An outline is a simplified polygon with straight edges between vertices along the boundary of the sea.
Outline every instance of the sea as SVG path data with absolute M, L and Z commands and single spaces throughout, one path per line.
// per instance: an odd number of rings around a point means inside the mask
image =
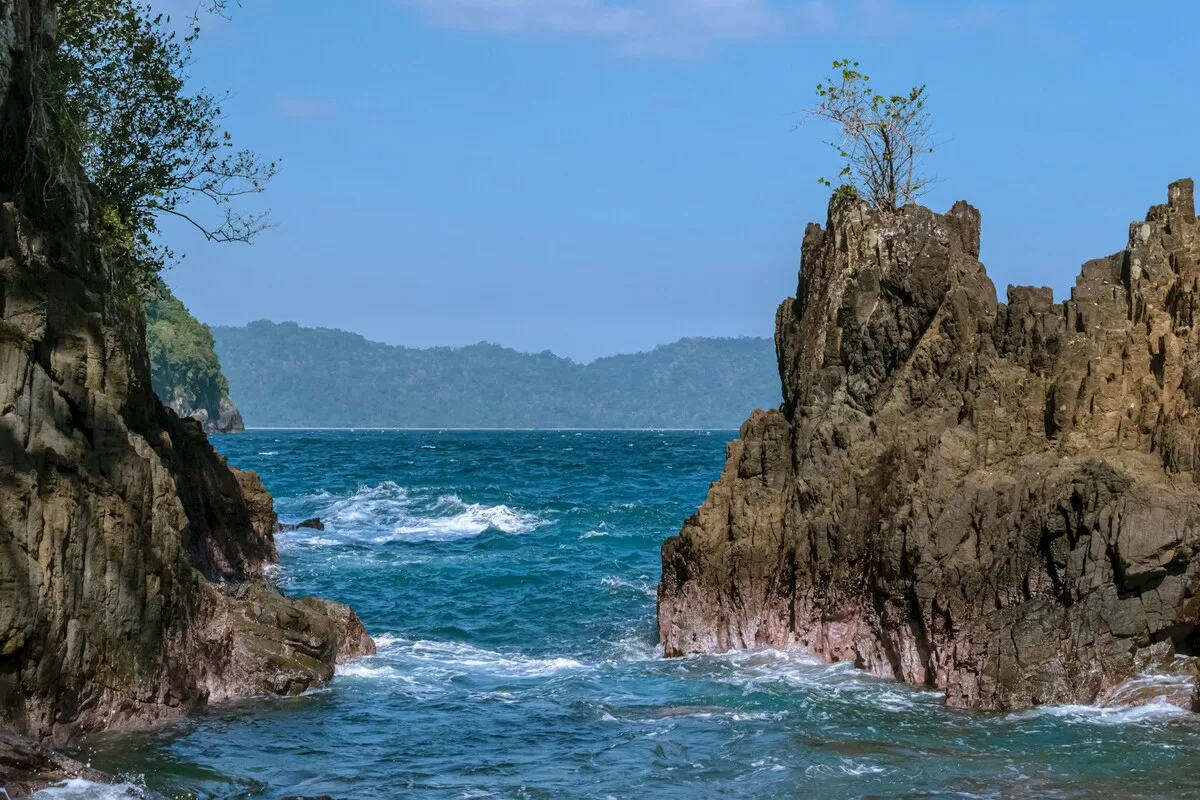
M 1055 707 L 1005 714 L 948 709 L 941 694 L 867 676 L 844 664 L 824 665 L 801 653 L 768 650 L 666 659 L 657 645 L 655 604 L 661 545 L 697 507 L 720 470 L 732 431 L 362 431 L 257 430 L 213 440 L 232 465 L 258 471 L 276 498 L 280 519 L 292 522 L 319 515 L 327 529 L 280 533 L 276 580 L 287 592 L 339 599 L 355 607 L 378 644 L 378 654 L 341 667 L 331 685 L 293 698 L 257 698 L 215 706 L 198 716 L 143 731 L 104 734 L 84 741 L 72 754 L 125 782 L 114 788 L 74 781 L 38 797 L 110 800 L 150 789 L 173 798 L 654 798 L 1147 798 L 1200 796 L 1200 718 L 1161 701 L 1133 708 Z

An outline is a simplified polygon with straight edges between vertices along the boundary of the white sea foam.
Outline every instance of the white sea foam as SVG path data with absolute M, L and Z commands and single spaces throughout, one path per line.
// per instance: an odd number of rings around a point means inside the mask
M 145 794 L 140 788 L 130 783 L 112 784 L 102 784 L 77 778 L 64 781 L 36 792 L 33 796 L 34 800 L 122 800 L 128 798 L 142 798 Z
M 636 579 L 630 580 L 616 576 L 607 576 L 601 579 L 601 584 L 610 590 L 619 591 L 631 591 L 652 598 L 657 596 L 657 584 L 643 574 Z
M 1015 716 L 1032 718 L 1049 716 L 1058 718 L 1067 722 L 1100 725 L 1120 725 L 1157 722 L 1179 717 L 1190 717 L 1193 713 L 1169 702 L 1165 697 L 1159 697 L 1148 703 L 1130 707 L 1118 707 L 1087 705 L 1044 706 L 1019 713 Z
M 520 654 L 496 652 L 464 643 L 427 640 L 413 640 L 393 634 L 385 633 L 375 636 L 378 656 L 346 666 L 356 667 L 361 671 L 354 673 L 366 677 L 393 677 L 402 674 L 447 676 L 464 672 L 477 672 L 500 677 L 524 678 L 545 677 L 585 668 L 581 662 L 568 658 L 537 658 Z M 377 662 L 386 663 L 387 667 L 376 666 Z M 383 668 L 392 672 L 380 672 Z
M 591 538 L 609 536 L 608 532 L 604 531 L 596 530 L 589 530 L 583 534 L 579 538 L 582 540 Z
M 337 496 L 324 492 L 303 498 L 304 507 L 296 510 L 298 515 L 319 516 L 326 525 L 327 536 L 304 539 L 280 535 L 281 544 L 314 547 L 329 547 L 344 542 L 340 537 L 379 544 L 402 540 L 445 539 L 473 536 L 491 530 L 512 534 L 525 534 L 550 523 L 536 514 L 518 510 L 504 504 L 490 505 L 466 502 L 456 494 L 445 494 L 432 498 L 420 491 L 415 492 L 390 481 L 373 486 L 363 487 L 349 495 Z
M 335 669 L 338 676 L 361 678 L 396 678 L 402 676 L 393 667 L 385 665 L 377 666 L 371 666 L 361 661 L 357 661 L 346 664 L 340 665 Z
M 462 643 L 419 640 L 408 644 L 405 655 L 418 660 L 430 661 L 453 667 L 461 667 L 503 677 L 544 677 L 565 671 L 582 669 L 583 665 L 574 659 L 564 658 L 540 659 L 517 654 L 503 654 Z
M 915 689 L 867 675 L 847 663 L 830 664 L 803 652 L 762 649 L 745 651 L 735 651 L 713 656 L 690 656 L 679 660 L 683 669 L 709 674 L 717 681 L 737 686 L 747 693 L 761 691 L 798 690 L 814 701 L 809 705 L 810 716 L 822 717 L 835 713 L 833 706 L 843 704 L 858 707 L 866 706 L 889 712 L 900 712 L 942 702 L 942 693 Z
M 264 451 L 257 454 L 263 456 L 273 456 L 278 455 L 278 451 Z

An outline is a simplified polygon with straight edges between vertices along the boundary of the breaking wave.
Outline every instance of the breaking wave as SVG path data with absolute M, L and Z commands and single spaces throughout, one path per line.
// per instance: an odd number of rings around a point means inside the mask
M 384 634 L 376 639 L 379 655 L 390 661 L 403 663 L 415 667 L 429 666 L 449 669 L 475 671 L 498 677 L 521 678 L 543 677 L 585 668 L 581 662 L 568 658 L 537 658 L 520 654 L 498 652 L 459 642 L 448 642 L 425 640 L 412 640 Z
M 303 498 L 291 516 L 319 516 L 325 524 L 327 535 L 322 537 L 280 535 L 283 544 L 313 547 L 328 547 L 342 543 L 345 539 L 383 543 L 406 540 L 443 539 L 473 536 L 489 531 L 511 534 L 528 533 L 551 522 L 535 514 L 518 510 L 504 504 L 491 505 L 466 502 L 457 494 L 427 495 L 388 481 L 374 486 L 362 487 L 350 495 L 338 496 L 323 492 Z
M 130 783 L 111 784 L 102 784 L 75 777 L 38 791 L 33 794 L 34 800 L 126 800 L 130 798 L 144 798 L 145 794 L 141 788 Z

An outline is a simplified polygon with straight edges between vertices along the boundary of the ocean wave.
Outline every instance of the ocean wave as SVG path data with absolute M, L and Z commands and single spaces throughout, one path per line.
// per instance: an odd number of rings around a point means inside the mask
M 385 665 L 379 666 L 371 666 L 361 661 L 355 661 L 350 663 L 339 665 L 335 671 L 338 676 L 361 678 L 396 678 L 401 676 L 393 667 Z
M 873 709 L 886 712 L 902 712 L 944 703 L 942 692 L 919 689 L 869 675 L 846 663 L 830 664 L 807 653 L 764 648 L 711 655 L 695 655 L 677 659 L 678 665 L 664 662 L 664 669 L 681 670 L 690 675 L 698 674 L 740 689 L 747 694 L 755 692 L 801 692 L 812 701 L 807 706 L 812 717 L 825 717 L 835 713 L 835 706 Z
M 1182 717 L 1192 717 L 1192 712 L 1171 702 L 1165 697 L 1158 697 L 1150 702 L 1139 705 L 1122 707 L 1093 705 L 1073 705 L 1043 706 L 1014 714 L 1018 718 L 1054 717 L 1069 723 L 1079 723 L 1097 725 L 1120 725 L 1154 723 Z
M 657 584 L 644 574 L 635 579 L 630 580 L 616 576 L 607 576 L 601 579 L 601 584 L 611 590 L 622 590 L 634 592 L 649 598 L 657 597 Z
M 412 640 L 390 634 L 380 634 L 376 639 L 378 658 L 385 658 L 387 663 L 416 671 L 426 666 L 453 672 L 463 670 L 483 673 L 498 677 L 523 678 L 546 677 L 564 672 L 583 669 L 584 665 L 575 659 L 558 657 L 552 658 L 539 658 L 518 654 L 497 652 L 461 642 L 446 642 L 430 640 Z
M 144 791 L 139 787 L 127 782 L 118 784 L 102 784 L 78 778 L 73 778 L 35 792 L 33 796 L 34 800 L 124 800 L 130 798 L 145 798 Z
M 443 494 L 432 497 L 420 491 L 415 492 L 390 481 L 373 486 L 365 486 L 348 495 L 337 496 L 322 492 L 292 501 L 298 507 L 290 509 L 300 516 L 318 516 L 325 523 L 327 536 L 304 539 L 281 537 L 282 544 L 314 547 L 327 547 L 340 543 L 339 536 L 379 544 L 405 540 L 444 539 L 474 536 L 491 530 L 513 535 L 528 533 L 551 522 L 541 516 L 502 504 L 491 505 L 466 502 L 456 494 Z

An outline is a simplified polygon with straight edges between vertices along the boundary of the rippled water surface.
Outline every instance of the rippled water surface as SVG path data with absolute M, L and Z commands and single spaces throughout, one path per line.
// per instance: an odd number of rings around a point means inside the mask
M 355 606 L 379 644 L 379 655 L 345 667 L 331 686 L 298 698 L 242 701 L 150 732 L 107 735 L 87 743 L 80 753 L 94 765 L 176 797 L 259 798 L 327 794 L 341 798 L 776 797 L 1143 797 L 1196 796 L 1200 785 L 1200 724 L 1165 704 L 1130 710 L 1071 708 L 1008 714 L 975 714 L 946 709 L 938 695 L 864 677 L 843 666 L 816 665 L 800 655 L 764 652 L 665 660 L 656 655 L 655 596 L 660 543 L 695 509 L 719 473 L 729 432 L 255 432 L 215 441 L 233 464 L 261 472 L 286 522 L 320 515 L 328 530 L 281 533 L 278 578 L 287 591 L 333 597 Z

